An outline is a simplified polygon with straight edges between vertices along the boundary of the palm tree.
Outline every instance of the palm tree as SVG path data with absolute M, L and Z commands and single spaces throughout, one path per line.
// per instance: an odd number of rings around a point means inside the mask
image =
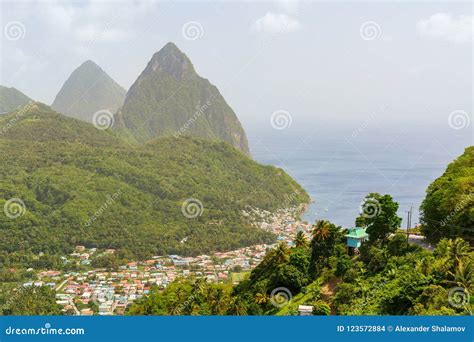
M 177 305 L 173 306 L 170 310 L 170 314 L 173 315 L 181 315 L 182 313 L 183 306 L 181 305 Z
M 221 287 L 217 288 L 214 295 L 213 296 L 213 300 L 212 302 L 214 307 L 214 311 L 216 315 L 221 315 L 225 314 L 228 309 L 229 299 L 225 294 L 224 290 Z
M 281 242 L 275 250 L 275 257 L 278 263 L 283 263 L 287 261 L 288 261 L 288 257 L 289 251 L 287 246 L 285 242 Z
M 330 231 L 331 225 L 329 221 L 323 220 L 318 220 L 313 227 L 312 235 L 314 240 L 318 241 L 322 241 L 328 238 Z
M 243 315 L 247 314 L 247 310 L 245 304 L 238 298 L 234 298 L 231 304 L 231 312 L 235 315 Z
M 432 261 L 428 259 L 425 258 L 416 262 L 416 266 L 417 270 L 427 276 L 431 274 L 432 272 Z
M 258 304 L 264 304 L 268 302 L 269 297 L 264 293 L 257 293 L 255 296 L 255 303 Z
M 180 286 L 175 290 L 176 296 L 178 301 L 182 302 L 187 298 L 188 294 L 185 289 Z
M 207 285 L 206 280 L 203 278 L 197 278 L 192 285 L 192 290 L 193 294 L 198 294 L 196 293 L 202 294 L 205 292 Z
M 470 251 L 469 243 L 465 241 L 461 238 L 456 238 L 455 240 L 450 243 L 449 250 L 449 257 L 453 260 L 455 267 L 456 268 L 461 259 L 468 256 Z
M 473 261 L 468 258 L 466 259 L 461 259 L 458 263 L 455 272 L 447 272 L 452 276 L 454 280 L 449 283 L 453 283 L 463 288 L 470 293 L 474 292 L 473 291 L 474 283 L 474 268 Z
M 331 308 L 329 304 L 321 300 L 318 300 L 313 303 L 313 315 L 319 315 L 326 316 L 331 314 Z
M 294 242 L 296 247 L 306 247 L 308 246 L 308 242 L 306 237 L 303 231 L 298 231 L 295 237 Z

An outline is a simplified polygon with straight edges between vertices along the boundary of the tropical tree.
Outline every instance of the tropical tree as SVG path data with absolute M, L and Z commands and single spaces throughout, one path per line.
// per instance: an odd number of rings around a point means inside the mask
M 313 238 L 311 242 L 311 257 L 310 261 L 309 272 L 313 279 L 321 272 L 323 268 L 328 266 L 329 258 L 339 253 L 345 253 L 345 248 L 338 244 L 343 242 L 344 237 L 342 231 L 342 229 L 327 221 L 317 221 L 313 230 Z
M 448 252 L 448 254 L 450 258 L 453 262 L 454 264 L 454 268 L 456 268 L 462 259 L 468 256 L 470 252 L 470 248 L 469 243 L 468 243 L 461 238 L 456 238 L 454 241 L 450 240 Z
M 331 226 L 331 222 L 324 220 L 319 220 L 315 222 L 315 225 L 313 225 L 312 238 L 318 241 L 322 241 L 326 239 L 329 235 Z
M 318 300 L 313 303 L 313 312 L 312 310 L 313 315 L 324 315 L 326 316 L 331 314 L 331 309 L 329 305 L 325 302 L 321 300 Z
M 54 290 L 46 286 L 38 287 L 31 286 L 29 287 L 21 287 L 10 294 L 10 299 L 7 304 L 3 309 L 2 315 L 61 315 L 60 306 L 56 302 Z
M 455 272 L 447 272 L 452 276 L 454 280 L 449 282 L 461 287 L 465 289 L 469 293 L 473 293 L 474 285 L 474 267 L 472 259 L 467 258 L 465 259 L 461 259 L 458 263 Z
M 266 304 L 268 302 L 269 298 L 267 294 L 263 293 L 257 293 L 255 296 L 255 303 L 260 304 Z
M 284 263 L 288 261 L 289 255 L 289 250 L 287 245 L 285 242 L 281 242 L 277 247 L 275 250 L 275 252 L 274 256 L 278 263 Z
M 298 268 L 301 272 L 306 273 L 307 273 L 310 260 L 310 251 L 306 248 L 292 248 L 289 260 L 289 264 L 294 266 Z
M 232 301 L 230 305 L 230 308 L 229 313 L 232 315 L 246 315 L 247 313 L 247 308 L 245 302 L 241 298 L 237 297 L 235 297 Z
M 308 281 L 306 274 L 301 271 L 296 267 L 290 264 L 280 264 L 274 271 L 272 279 L 272 283 L 274 288 L 279 287 L 285 287 L 293 293 L 299 292 L 303 286 L 307 285 Z
M 294 241 L 295 245 L 297 248 L 302 247 L 307 247 L 308 245 L 308 241 L 303 231 L 298 231 L 295 237 Z
M 361 206 L 360 216 L 356 220 L 356 226 L 362 227 L 366 227 L 366 231 L 369 235 L 369 240 L 371 243 L 380 242 L 384 245 L 388 240 L 389 236 L 397 231 L 400 226 L 402 219 L 396 215 L 399 207 L 398 203 L 394 201 L 390 195 L 381 195 L 378 193 L 370 193 L 365 198 Z
M 473 170 L 474 160 L 474 145 L 467 148 L 464 153 L 450 164 L 442 175 L 431 184 L 426 191 L 426 196 L 420 207 L 420 219 L 423 235 L 431 242 L 437 242 L 443 238 L 451 238 L 462 237 L 466 240 L 470 241 L 474 241 L 474 217 L 473 213 L 474 201 L 474 174 Z

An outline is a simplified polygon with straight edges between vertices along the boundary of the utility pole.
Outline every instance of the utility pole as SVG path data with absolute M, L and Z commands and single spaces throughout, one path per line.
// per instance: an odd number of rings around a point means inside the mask
M 410 206 L 410 210 L 409 221 L 409 228 L 411 229 L 412 222 L 412 218 L 413 208 L 414 207 Z
M 407 246 L 409 242 L 409 230 L 411 227 L 412 210 L 412 206 L 410 206 L 410 210 L 408 211 L 407 212 L 407 233 L 406 231 L 407 237 Z

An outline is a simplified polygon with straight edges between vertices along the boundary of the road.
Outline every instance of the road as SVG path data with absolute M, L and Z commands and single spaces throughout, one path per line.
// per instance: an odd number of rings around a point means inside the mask
M 69 279 L 65 279 L 62 283 L 58 285 L 55 289 L 57 291 L 61 290 L 62 288 L 68 280 Z
M 427 250 L 432 251 L 434 250 L 435 246 L 432 245 L 425 241 L 425 237 L 423 236 L 418 235 L 410 234 L 408 238 L 409 242 L 413 244 L 415 244 Z

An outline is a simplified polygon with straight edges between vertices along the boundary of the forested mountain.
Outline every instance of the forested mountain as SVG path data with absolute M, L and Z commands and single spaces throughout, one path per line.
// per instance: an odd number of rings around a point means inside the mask
M 91 123 L 93 119 L 94 114 L 99 111 L 108 111 L 113 114 L 122 105 L 126 91 L 119 85 L 103 70 L 98 65 L 92 61 L 88 60 L 75 69 L 63 85 L 56 97 L 51 107 L 55 110 L 67 116 Z
M 21 106 L 25 105 L 32 100 L 27 96 L 15 88 L 12 87 L 10 88 L 0 85 L 0 114 L 9 112 L 14 110 Z
M 19 198 L 24 204 L 24 209 L 16 219 L 0 214 L 0 248 L 3 258 L 19 258 L 26 261 L 25 255 L 42 252 L 50 254 L 68 252 L 77 244 L 102 248 L 115 248 L 130 257 L 142 258 L 157 254 L 172 253 L 191 255 L 235 248 L 241 246 L 274 241 L 274 236 L 250 225 L 240 211 L 248 206 L 270 210 L 306 202 L 309 198 L 305 191 L 281 169 L 260 165 L 226 143 L 188 137 L 165 137 L 137 147 L 126 146 L 113 132 L 97 130 L 94 126 L 60 115 L 43 104 L 34 104 L 0 139 L 0 147 L 3 152 L 0 157 L 0 207 L 4 208 L 6 201 Z M 190 218 L 182 213 L 185 203 L 195 203 L 189 210 L 198 208 L 198 215 Z M 0 127 L 18 114 L 14 112 L 0 119 Z
M 72 119 L 54 111 L 49 107 L 43 104 L 37 102 L 4 116 L 0 118 L 0 127 L 16 118 L 20 118 L 22 120 L 15 120 L 13 125 L 9 125 L 1 138 L 12 141 L 18 141 L 18 144 L 25 143 L 50 143 L 52 147 L 54 142 L 61 143 L 74 143 L 84 145 L 99 147 L 106 147 L 112 145 L 118 147 L 126 145 L 119 136 L 109 130 L 100 130 L 91 125 L 81 121 Z M 21 111 L 21 115 L 16 114 Z
M 443 175 L 434 181 L 427 190 L 426 197 L 421 206 L 421 218 L 423 234 L 430 240 L 435 242 L 444 237 L 451 237 L 449 238 L 461 237 L 467 240 L 472 244 L 474 243 L 474 146 L 466 148 L 463 154 L 449 165 Z
M 184 135 L 201 137 L 214 140 L 224 140 L 245 153 L 249 153 L 246 135 L 236 115 L 223 98 L 218 89 L 207 80 L 197 74 L 189 58 L 172 43 L 168 43 L 161 50 L 154 54 L 146 67 L 127 93 L 124 103 L 117 116 L 116 127 L 119 131 L 126 132 L 133 140 L 143 143 L 157 137 L 166 136 L 179 136 Z

